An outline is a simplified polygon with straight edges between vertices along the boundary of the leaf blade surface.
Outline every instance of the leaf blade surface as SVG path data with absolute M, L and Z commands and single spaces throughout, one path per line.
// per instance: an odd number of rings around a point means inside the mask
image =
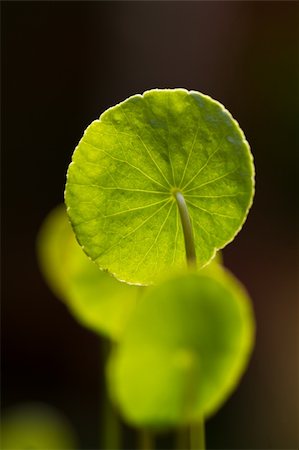
M 100 267 L 108 270 L 122 281 L 138 284 L 152 284 L 159 274 L 168 270 L 169 266 L 182 267 L 185 263 L 185 251 L 182 230 L 177 221 L 177 214 L 173 192 L 178 188 L 184 196 L 194 230 L 198 267 L 203 267 L 211 260 L 217 250 L 222 248 L 233 239 L 242 226 L 252 202 L 254 179 L 254 168 L 248 143 L 237 123 L 222 105 L 209 97 L 194 91 L 164 89 L 148 91 L 141 95 L 136 95 L 109 109 L 88 127 L 74 154 L 68 172 L 65 196 L 69 215 L 77 237 L 87 253 Z

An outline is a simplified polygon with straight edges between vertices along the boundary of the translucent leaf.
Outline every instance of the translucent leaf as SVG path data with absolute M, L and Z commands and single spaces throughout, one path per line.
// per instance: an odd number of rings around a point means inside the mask
M 121 334 L 123 329 L 135 306 L 141 288 L 121 283 L 107 273 L 102 271 L 86 256 L 77 242 L 67 217 L 64 204 L 54 209 L 45 220 L 41 228 L 38 238 L 38 251 L 40 266 L 45 277 L 50 287 L 59 298 L 66 302 L 71 311 L 80 323 L 97 332 L 117 340 Z
M 254 321 L 249 299 L 241 286 L 232 275 L 214 264 L 213 270 L 205 269 L 198 273 L 192 272 L 181 274 L 149 289 L 141 300 L 129 322 L 122 340 L 110 360 L 108 368 L 108 378 L 113 399 L 118 405 L 125 419 L 134 425 L 160 427 L 189 423 L 210 415 L 217 411 L 236 386 L 246 367 L 253 343 Z
M 137 284 L 151 284 L 157 276 L 172 267 L 181 267 L 185 265 L 184 240 L 174 193 L 180 191 L 185 198 L 193 227 L 198 265 L 203 268 L 211 259 L 216 251 L 231 241 L 242 226 L 252 202 L 254 169 L 249 146 L 238 124 L 221 104 L 207 96 L 194 91 L 189 92 L 183 89 L 165 90 L 156 89 L 132 97 L 105 112 L 87 128 L 75 152 L 68 171 L 65 197 L 70 218 L 78 239 L 85 251 L 100 267 L 108 270 L 121 280 Z
M 78 447 L 77 439 L 73 430 L 67 419 L 59 412 L 47 405 L 36 403 L 19 405 L 11 408 L 3 413 L 1 428 L 1 448 L 5 450 L 20 450 L 24 449 L 39 450 L 61 450 L 68 449 L 73 450 Z

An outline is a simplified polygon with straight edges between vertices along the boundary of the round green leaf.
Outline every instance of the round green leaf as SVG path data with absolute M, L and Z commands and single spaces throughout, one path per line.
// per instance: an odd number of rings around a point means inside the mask
M 40 265 L 42 271 L 50 287 L 58 297 L 64 301 L 81 324 L 99 333 L 107 336 L 114 340 L 118 340 L 127 321 L 135 307 L 141 288 L 121 283 L 107 273 L 102 271 L 86 256 L 77 242 L 66 213 L 64 205 L 60 205 L 51 212 L 45 220 L 39 233 L 37 246 Z
M 24 449 L 39 450 L 61 450 L 78 448 L 77 439 L 73 430 L 67 419 L 59 412 L 47 405 L 36 403 L 15 406 L 4 412 L 2 419 L 1 430 L 1 448 L 5 450 L 20 450 Z
M 254 328 L 254 320 L 248 296 L 233 276 L 214 264 L 213 270 L 205 269 L 198 273 L 183 273 L 157 286 L 150 288 L 141 300 L 129 322 L 122 340 L 110 360 L 107 373 L 112 397 L 119 407 L 125 419 L 134 425 L 158 427 L 186 424 L 208 416 L 217 411 L 236 386 L 246 367 L 253 344 Z
M 68 171 L 65 197 L 70 218 L 78 239 L 87 254 L 102 268 L 107 269 L 119 279 L 136 284 L 151 284 L 158 274 L 168 270 L 170 266 L 181 267 L 185 265 L 185 255 L 184 240 L 174 194 L 178 189 L 185 198 L 193 227 L 198 265 L 202 267 L 210 261 L 216 251 L 231 241 L 242 226 L 252 202 L 254 177 L 254 168 L 249 146 L 238 124 L 221 104 L 207 96 L 194 91 L 189 92 L 183 89 L 156 89 L 132 97 L 105 112 L 87 128 L 75 152 Z

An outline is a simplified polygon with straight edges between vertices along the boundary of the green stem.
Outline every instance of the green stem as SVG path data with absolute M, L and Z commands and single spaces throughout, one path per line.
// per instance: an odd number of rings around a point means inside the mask
M 191 424 L 190 429 L 190 446 L 191 450 L 205 450 L 205 434 L 204 421 L 202 418 L 202 420 L 195 424 Z
M 196 256 L 194 239 L 192 226 L 190 217 L 185 199 L 182 193 L 178 190 L 174 190 L 173 193 L 177 203 L 180 215 L 183 230 L 185 245 L 187 264 L 190 266 L 196 266 Z
M 122 433 L 120 420 L 117 413 L 114 408 L 105 389 L 103 388 L 102 397 L 102 408 L 101 415 L 102 419 L 101 428 L 101 448 L 107 450 L 117 450 L 122 448 L 121 442 L 122 440 Z M 105 364 L 112 347 L 112 342 L 102 339 L 102 357 Z
M 122 448 L 121 443 L 121 431 L 119 419 L 114 409 L 107 397 L 103 406 L 103 416 L 104 414 L 102 425 L 103 434 L 102 437 L 102 449 L 109 450 L 117 450 Z
M 187 427 L 183 426 L 179 426 L 176 431 L 175 440 L 176 446 L 174 447 L 178 450 L 181 450 L 188 449 L 190 441 L 189 430 Z
M 196 257 L 194 237 L 193 232 L 192 225 L 186 202 L 184 196 L 178 189 L 174 189 L 173 194 L 177 203 L 180 215 L 184 236 L 186 254 L 187 264 L 190 266 L 196 266 Z M 190 450 L 205 450 L 205 441 L 204 418 L 196 424 L 191 424 L 190 429 Z
M 141 450 L 152 450 L 155 448 L 154 439 L 153 433 L 147 429 L 143 428 L 144 429 L 140 429 L 139 434 L 139 444 L 138 448 Z

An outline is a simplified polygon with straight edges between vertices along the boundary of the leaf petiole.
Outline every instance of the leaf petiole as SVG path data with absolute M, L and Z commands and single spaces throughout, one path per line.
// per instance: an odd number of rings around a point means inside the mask
M 190 426 L 190 446 L 191 450 L 205 450 L 205 434 L 204 425 L 204 421 L 202 418 L 202 420 Z
M 173 189 L 173 195 L 177 203 L 180 215 L 184 236 L 187 264 L 190 266 L 196 266 L 196 256 L 194 239 L 191 221 L 186 202 L 184 197 L 180 190 L 176 189 Z
M 152 432 L 145 428 L 141 428 L 139 432 L 139 437 L 138 448 L 142 450 L 153 450 L 155 447 L 155 442 L 154 435 Z
M 193 231 L 190 217 L 185 199 L 182 193 L 178 189 L 174 189 L 173 194 L 176 200 L 178 207 L 180 215 L 184 236 L 186 254 L 187 264 L 192 267 L 196 266 L 196 255 L 195 248 Z M 196 425 L 191 424 L 190 429 L 190 448 L 193 450 L 205 450 L 205 444 L 204 419 L 203 419 Z

